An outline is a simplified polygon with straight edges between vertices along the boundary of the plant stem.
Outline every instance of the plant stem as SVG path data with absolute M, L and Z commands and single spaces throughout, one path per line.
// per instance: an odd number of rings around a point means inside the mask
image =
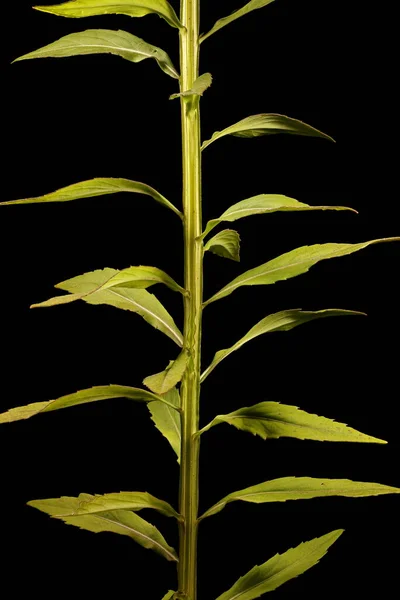
M 182 411 L 182 435 L 179 504 L 184 521 L 180 526 L 180 561 L 178 565 L 178 590 L 192 600 L 197 600 L 197 525 L 199 485 L 199 457 L 200 443 L 199 436 L 194 436 L 199 428 L 200 366 L 203 266 L 203 242 L 195 239 L 202 233 L 201 192 L 201 154 L 199 97 L 181 97 L 182 129 L 184 236 L 185 254 L 184 262 L 185 278 L 185 287 L 189 292 L 189 296 L 184 298 L 184 333 L 185 347 L 189 353 L 189 364 L 181 385 Z M 200 0 L 181 0 L 181 21 L 186 29 L 180 31 L 180 45 L 181 91 L 190 90 L 199 73 L 199 24 Z

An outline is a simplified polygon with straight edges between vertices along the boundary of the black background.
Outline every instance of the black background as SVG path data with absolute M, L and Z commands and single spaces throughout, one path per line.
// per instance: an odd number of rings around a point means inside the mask
M 225 138 L 204 153 L 204 219 L 215 217 L 233 203 L 259 193 L 283 193 L 312 204 L 340 204 L 355 207 L 361 214 L 343 213 L 278 214 L 247 219 L 236 224 L 242 239 L 242 265 L 211 255 L 205 258 L 206 298 L 239 273 L 299 245 L 324 242 L 347 242 L 399 235 L 397 179 L 391 133 L 394 86 L 387 9 L 371 14 L 360 2 L 349 6 L 313 1 L 281 0 L 226 27 L 202 45 L 202 72 L 211 71 L 215 81 L 202 100 L 203 138 L 253 113 L 276 112 L 299 118 L 335 137 L 337 143 L 287 136 L 249 140 Z M 369 318 L 334 319 L 308 324 L 289 333 L 260 337 L 223 362 L 204 384 L 201 419 L 204 426 L 214 415 L 266 400 L 278 400 L 344 422 L 391 443 L 387 445 L 325 444 L 284 439 L 267 442 L 224 425 L 204 435 L 201 459 L 201 511 L 231 491 L 279 476 L 300 475 L 351 478 L 400 486 L 398 463 L 398 349 L 400 329 L 397 317 L 400 244 L 383 244 L 343 259 L 324 262 L 305 276 L 271 286 L 243 289 L 206 309 L 204 317 L 204 365 L 218 348 L 228 347 L 265 315 L 286 308 L 345 308 L 368 312 Z M 55 282 L 98 268 L 145 264 L 158 266 L 182 281 L 182 243 L 179 219 L 146 197 L 121 195 L 59 205 L 2 208 L 0 220 L 2 409 L 57 397 L 93 385 L 112 383 L 140 386 L 143 377 L 161 370 L 178 352 L 170 340 L 135 316 L 109 307 L 91 307 L 82 303 L 52 309 L 29 311 L 29 304 L 51 297 Z M 166 50 L 178 65 L 176 32 L 155 16 L 138 19 L 114 16 L 73 21 L 31 11 L 29 1 L 18 0 L 4 9 L 1 62 L 3 175 L 2 200 L 38 195 L 95 176 L 126 177 L 151 184 L 179 206 L 181 193 L 179 103 L 167 100 L 177 85 L 150 60 L 135 66 L 112 55 L 10 64 L 11 60 L 73 31 L 95 28 L 125 29 Z M 175 566 L 121 536 L 95 535 L 53 521 L 24 505 L 28 499 L 144 489 L 177 505 L 178 469 L 173 453 L 150 421 L 145 406 L 119 400 L 58 412 L 1 428 L 2 585 L 10 598 L 27 593 L 49 599 L 68 592 L 78 598 L 110 595 L 156 600 L 175 587 Z M 356 500 L 339 498 L 263 506 L 235 503 L 202 524 L 200 533 L 199 600 L 211 600 L 231 586 L 245 571 L 296 544 L 342 526 L 346 531 L 319 566 L 274 592 L 276 598 L 305 594 L 312 598 L 357 596 L 391 598 L 397 587 L 398 497 L 391 496 Z M 241 2 L 202 0 L 202 31 L 240 6 Z M 178 543 L 175 524 L 160 515 L 145 513 L 174 546 Z M 179 296 L 158 287 L 155 292 L 181 326 Z

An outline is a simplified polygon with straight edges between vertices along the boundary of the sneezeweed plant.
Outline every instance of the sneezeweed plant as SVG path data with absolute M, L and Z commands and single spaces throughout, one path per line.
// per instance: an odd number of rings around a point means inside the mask
M 201 203 L 201 152 L 222 137 L 230 135 L 245 138 L 284 133 L 330 140 L 329 136 L 311 126 L 289 117 L 275 114 L 261 114 L 248 117 L 218 132 L 202 144 L 200 137 L 200 99 L 212 82 L 211 74 L 199 72 L 199 51 L 202 43 L 229 24 L 250 12 L 267 6 L 274 0 L 253 0 L 229 16 L 219 19 L 207 34 L 199 34 L 200 0 L 181 0 L 180 18 L 166 0 L 74 0 L 53 6 L 39 6 L 37 10 L 61 16 L 76 18 L 116 13 L 136 17 L 156 14 L 176 31 L 180 44 L 180 71 L 175 67 L 166 52 L 125 31 L 97 30 L 90 29 L 66 36 L 17 60 L 90 54 L 112 53 L 132 62 L 153 58 L 165 74 L 177 80 L 180 89 L 170 98 L 180 100 L 182 117 L 183 205 L 182 211 L 149 185 L 126 179 L 98 178 L 74 184 L 40 197 L 11 201 L 4 204 L 63 202 L 121 192 L 144 194 L 175 213 L 182 222 L 184 242 L 184 284 L 180 285 L 159 268 L 148 266 L 135 266 L 120 270 L 108 268 L 87 273 L 59 283 L 56 287 L 67 292 L 33 306 L 53 306 L 81 300 L 93 305 L 106 304 L 136 313 L 174 342 L 179 349 L 164 371 L 143 379 L 144 388 L 110 385 L 89 388 L 60 398 L 11 409 L 0 416 L 1 423 L 27 419 L 41 413 L 107 399 L 125 398 L 147 403 L 152 421 L 176 453 L 180 467 L 179 510 L 146 492 L 125 492 L 30 501 L 30 505 L 66 523 L 94 532 L 112 532 L 127 536 L 177 565 L 177 591 L 168 591 L 163 600 L 197 600 L 197 538 L 200 521 L 219 513 L 228 503 L 237 501 L 263 503 L 331 496 L 357 497 L 400 493 L 400 489 L 380 484 L 308 477 L 283 477 L 231 493 L 199 516 L 198 509 L 200 439 L 211 428 L 224 422 L 265 439 L 282 437 L 341 442 L 386 443 L 333 420 L 305 412 L 296 407 L 267 401 L 216 417 L 200 429 L 199 410 L 201 384 L 222 361 L 252 339 L 269 332 L 286 331 L 315 319 L 362 314 L 348 310 L 328 309 L 318 311 L 286 310 L 265 317 L 229 348 L 217 351 L 211 363 L 201 373 L 202 310 L 210 304 L 226 297 L 242 286 L 267 285 L 303 274 L 320 261 L 351 254 L 371 245 L 400 238 L 376 239 L 359 243 L 329 243 L 300 247 L 241 274 L 210 298 L 203 300 L 203 254 L 207 251 L 235 261 L 239 260 L 240 240 L 236 230 L 224 229 L 212 237 L 207 237 L 220 224 L 231 223 L 244 217 L 282 211 L 353 210 L 342 206 L 311 206 L 282 195 L 264 194 L 243 200 L 203 226 Z M 337 529 L 303 543 L 254 567 L 216 600 L 251 600 L 271 591 L 315 565 L 343 532 Z M 164 284 L 183 298 L 184 328 L 182 333 L 156 296 L 146 290 L 156 284 Z M 179 528 L 179 552 L 171 547 L 158 529 L 137 514 L 143 508 L 152 509 L 176 520 Z

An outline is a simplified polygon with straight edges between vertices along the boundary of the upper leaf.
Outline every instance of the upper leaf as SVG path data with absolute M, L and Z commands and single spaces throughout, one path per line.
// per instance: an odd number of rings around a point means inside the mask
M 175 93 L 170 96 L 170 100 L 175 99 L 180 97 L 197 96 L 202 96 L 207 89 L 211 86 L 212 82 L 212 75 L 209 73 L 205 73 L 197 78 L 194 83 L 191 89 L 185 91 L 180 93 Z
M 151 14 L 156 14 L 166 20 L 172 27 L 181 28 L 182 26 L 174 10 L 167 0 L 71 0 L 73 1 L 51 6 L 36 6 L 35 9 L 44 12 L 60 16 L 76 18 L 94 16 L 108 14 L 121 14 L 133 17 L 142 17 Z
M 394 237 L 392 238 L 383 238 L 355 244 L 338 244 L 334 243 L 318 244 L 300 247 L 284 254 L 260 266 L 250 270 L 237 277 L 204 303 L 205 306 L 230 294 L 235 290 L 242 286 L 261 285 L 271 284 L 297 276 L 307 272 L 314 265 L 320 261 L 343 256 L 348 255 L 363 249 L 373 244 L 391 241 L 400 241 L 400 237 Z
M 216 600 L 254 600 L 267 592 L 275 590 L 279 586 L 303 573 L 313 566 L 317 564 L 321 558 L 325 555 L 330 546 L 337 540 L 344 530 L 337 530 L 323 536 L 301 544 L 295 548 L 292 548 L 283 554 L 277 554 L 261 566 L 256 566 L 244 576 L 239 579 L 230 590 L 219 596 Z
M 240 260 L 240 237 L 237 231 L 228 229 L 220 232 L 210 239 L 204 247 L 204 251 L 209 251 L 220 256 L 239 262 Z
M 165 394 L 181 381 L 187 367 L 189 356 L 186 350 L 183 350 L 175 361 L 171 361 L 165 370 L 154 375 L 149 376 L 143 380 L 143 384 L 156 394 Z
M 259 9 L 273 2 L 275 0 L 251 0 L 250 2 L 240 9 L 234 12 L 230 15 L 226 17 L 219 19 L 208 33 L 201 35 L 200 42 L 204 41 L 206 39 L 213 34 L 225 26 L 239 18 L 257 9 Z
M 210 220 L 207 224 L 203 234 L 199 237 L 202 239 L 213 229 L 220 223 L 225 221 L 232 222 L 245 217 L 260 214 L 264 214 L 279 211 L 304 211 L 327 210 L 345 210 L 357 213 L 354 209 L 340 206 L 311 206 L 286 196 L 273 194 L 261 194 L 234 204 L 223 213 L 219 218 Z
M 173 600 L 173 595 L 174 597 L 175 592 L 171 590 L 169 590 L 165 596 L 164 596 L 162 600 Z
M 180 415 L 177 410 L 181 405 L 180 395 L 177 389 L 173 388 L 162 397 L 171 404 L 167 404 L 164 402 L 156 401 L 148 403 L 148 407 L 152 417 L 151 417 L 156 427 L 168 441 L 176 454 L 178 463 L 180 463 L 181 449 L 181 420 Z M 177 407 L 175 409 L 171 406 Z
M 145 184 L 126 179 L 116 178 L 94 178 L 94 179 L 77 183 L 60 189 L 56 191 L 42 196 L 31 198 L 14 200 L 0 203 L 0 205 L 30 204 L 37 203 L 63 202 L 86 198 L 89 198 L 123 192 L 130 192 L 142 194 L 150 196 L 161 204 L 169 208 L 182 219 L 182 214 L 178 209 L 163 196 L 153 188 Z
M 266 333 L 280 331 L 288 331 L 297 326 L 312 320 L 328 317 L 360 315 L 365 315 L 363 313 L 338 309 L 329 309 L 318 311 L 303 311 L 299 309 L 292 309 L 278 312 L 267 316 L 259 322 L 244 336 L 230 348 L 218 351 L 215 355 L 210 365 L 203 373 L 200 380 L 203 381 L 219 363 L 233 352 L 237 350 L 246 343 L 257 337 Z
M 323 138 L 331 141 L 335 141 L 331 137 L 316 129 L 298 120 L 281 115 L 273 114 L 259 114 L 248 117 L 229 127 L 221 131 L 218 131 L 213 134 L 212 138 L 206 141 L 202 145 L 202 150 L 215 141 L 225 136 L 230 135 L 241 137 L 250 138 L 268 135 L 283 133 Z
M 109 53 L 120 56 L 132 62 L 137 63 L 148 58 L 154 58 L 164 72 L 174 78 L 178 79 L 179 75 L 172 64 L 171 60 L 165 51 L 144 41 L 140 38 L 121 30 L 117 31 L 97 29 L 99 30 L 87 30 L 82 32 L 70 34 L 61 38 L 55 42 L 15 59 L 14 63 L 23 60 L 49 57 L 58 58 L 83 55 Z
M 301 500 L 322 497 L 338 496 L 351 497 L 362 497 L 382 495 L 387 494 L 400 493 L 400 489 L 393 487 L 376 483 L 355 482 L 347 479 L 326 479 L 306 477 L 284 477 L 255 485 L 229 494 L 205 512 L 200 518 L 201 520 L 219 512 L 229 503 L 237 500 L 258 504 L 272 502 L 282 502 L 290 500 Z

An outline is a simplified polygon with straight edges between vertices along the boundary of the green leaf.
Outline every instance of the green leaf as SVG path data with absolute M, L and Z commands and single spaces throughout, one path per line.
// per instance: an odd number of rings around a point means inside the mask
M 345 210 L 357 213 L 357 211 L 351 208 L 339 206 L 311 206 L 283 195 L 271 194 L 261 194 L 234 204 L 223 213 L 219 218 L 210 220 L 207 224 L 203 233 L 200 237 L 201 240 L 213 229 L 222 222 L 232 222 L 245 217 L 254 215 L 270 213 L 281 211 L 304 211 L 327 210 Z
M 277 554 L 261 566 L 256 566 L 244 576 L 239 579 L 230 590 L 219 596 L 216 600 L 252 600 L 258 598 L 265 593 L 274 590 L 286 582 L 300 575 L 319 562 L 321 558 L 325 555 L 330 546 L 340 537 L 344 530 L 335 530 L 321 537 L 302 543 L 298 546 L 289 550 L 282 555 Z
M 373 244 L 392 241 L 400 241 L 400 237 L 394 237 L 392 238 L 383 238 L 355 244 L 340 244 L 334 243 L 318 244 L 300 247 L 284 254 L 262 265 L 248 271 L 237 277 L 218 292 L 214 296 L 204 303 L 205 306 L 230 294 L 241 286 L 264 285 L 271 284 L 291 278 L 306 273 L 314 265 L 323 260 L 349 255 L 360 250 L 364 249 Z
M 97 29 L 99 30 L 87 30 L 82 32 L 70 34 L 61 38 L 55 42 L 15 59 L 13 62 L 24 60 L 40 58 L 58 58 L 82 55 L 109 53 L 119 56 L 132 62 L 137 63 L 148 58 L 154 58 L 164 72 L 174 78 L 180 78 L 166 52 L 159 48 L 147 43 L 140 38 L 121 30 L 117 31 Z
M 180 396 L 177 389 L 173 387 L 170 391 L 163 395 L 163 399 L 167 401 L 169 405 L 164 402 L 156 401 L 148 403 L 148 407 L 152 416 L 152 419 L 156 427 L 166 439 L 167 439 L 177 456 L 178 463 L 180 463 L 181 449 L 181 419 L 179 414 L 176 409 L 180 408 L 181 404 Z M 177 408 L 175 409 L 170 406 L 172 405 Z
M 41 413 L 67 408 L 78 405 L 98 401 L 117 398 L 125 398 L 137 401 L 150 402 L 156 401 L 168 404 L 173 410 L 178 410 L 174 405 L 169 403 L 168 399 L 156 395 L 146 390 L 125 386 L 111 385 L 105 386 L 98 386 L 83 390 L 64 396 L 54 400 L 39 402 L 20 407 L 13 408 L 4 413 L 0 414 L 0 423 L 6 423 L 26 419 Z
M 240 237 L 237 231 L 228 229 L 220 232 L 210 239 L 204 247 L 204 251 L 210 251 L 215 254 L 238 262 L 240 261 Z
M 171 95 L 169 99 L 172 100 L 181 97 L 186 97 L 195 95 L 196 96 L 202 96 L 205 91 L 211 86 L 212 82 L 212 75 L 209 73 L 205 73 L 197 78 L 194 83 L 191 89 L 180 93 L 176 93 Z
M 347 479 L 326 479 L 306 477 L 284 477 L 255 485 L 230 494 L 211 507 L 198 520 L 217 514 L 229 503 L 237 500 L 258 504 L 272 502 L 284 502 L 290 500 L 302 500 L 320 497 L 342 496 L 355 498 L 400 493 L 400 489 L 393 487 L 376 483 L 355 482 Z
M 245 5 L 245 6 L 226 17 L 222 18 L 217 21 L 209 32 L 200 36 L 200 43 L 225 26 L 236 20 L 241 17 L 257 9 L 263 8 L 275 0 L 252 0 Z
M 72 294 L 85 294 L 82 298 L 86 303 L 94 305 L 107 304 L 123 310 L 127 310 L 139 314 L 147 322 L 157 329 L 161 331 L 175 342 L 178 346 L 182 347 L 184 338 L 170 315 L 156 297 L 145 290 L 125 287 L 115 287 L 99 291 L 94 291 L 113 277 L 119 273 L 115 269 L 107 269 L 90 272 L 59 283 L 56 287 Z
M 335 141 L 331 137 L 316 129 L 298 120 L 281 115 L 273 114 L 259 114 L 248 117 L 229 127 L 221 131 L 218 131 L 213 134 L 212 138 L 206 141 L 202 145 L 202 150 L 218 139 L 228 135 L 232 135 L 237 137 L 250 138 L 268 135 L 283 133 L 323 138 L 331 141 Z
M 282 331 L 288 331 L 299 325 L 316 319 L 339 316 L 365 315 L 365 313 L 338 309 L 329 309 L 318 311 L 303 311 L 299 309 L 291 309 L 278 312 L 267 316 L 259 322 L 244 336 L 230 348 L 218 351 L 215 355 L 211 363 L 201 376 L 202 383 L 205 379 L 218 364 L 233 352 L 239 349 L 246 343 L 257 337 L 266 333 Z
M 175 593 L 174 591 L 170 590 L 163 598 L 162 600 L 173 600 L 173 597 Z
M 149 376 L 143 380 L 143 384 L 156 394 L 164 394 L 171 390 L 175 385 L 179 383 L 182 379 L 187 367 L 189 356 L 186 350 L 183 350 L 175 361 L 171 361 L 165 370 L 154 375 Z
M 386 444 L 386 441 L 369 436 L 353 429 L 342 423 L 302 411 L 298 407 L 267 401 L 255 405 L 251 407 L 245 407 L 226 415 L 219 415 L 198 433 L 200 434 L 221 423 L 227 423 L 241 430 L 246 431 L 266 439 L 276 439 L 282 437 L 289 437 L 303 440 L 307 439 L 321 441 L 372 443 Z
M 167 0 L 75 0 L 51 6 L 35 6 L 34 9 L 44 12 L 65 17 L 76 18 L 103 15 L 106 14 L 121 14 L 133 17 L 142 17 L 151 14 L 155 14 L 164 19 L 173 27 L 181 28 L 182 26 L 174 10 Z
M 56 191 L 42 196 L 31 198 L 14 200 L 0 203 L 0 205 L 32 204 L 37 203 L 65 202 L 80 199 L 89 198 L 123 192 L 130 192 L 148 195 L 161 204 L 169 208 L 182 219 L 182 214 L 178 209 L 163 196 L 153 188 L 145 184 L 126 179 L 118 178 L 95 178 L 90 180 L 77 183 L 60 189 Z
M 69 498 L 63 497 L 59 499 L 37 500 L 28 502 L 29 505 L 69 524 L 95 533 L 104 532 L 111 532 L 128 536 L 145 548 L 154 550 L 168 560 L 177 562 L 178 558 L 174 549 L 169 546 L 157 528 L 129 510 L 112 509 L 106 510 L 104 506 L 100 505 L 97 511 L 94 507 L 86 513 L 83 507 L 85 502 L 90 503 L 94 497 L 87 494 L 82 494 L 77 498 Z

